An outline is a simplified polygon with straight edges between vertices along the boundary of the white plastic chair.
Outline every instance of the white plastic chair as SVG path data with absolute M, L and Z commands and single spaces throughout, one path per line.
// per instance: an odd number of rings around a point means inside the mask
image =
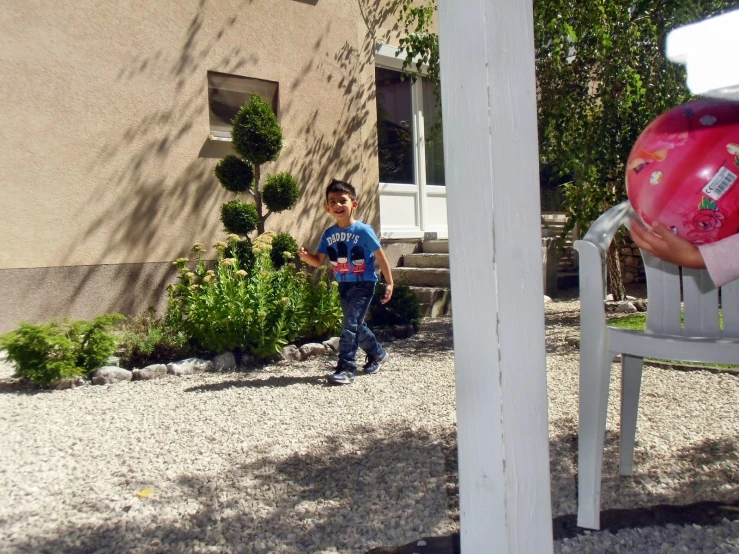
M 601 478 L 611 364 L 615 356 L 622 355 L 622 382 L 620 440 L 620 475 L 632 475 L 639 395 L 644 357 L 696 362 L 730 364 L 739 362 L 739 279 L 721 288 L 723 330 L 719 325 L 719 291 L 705 270 L 682 269 L 682 280 L 685 326 L 681 326 L 681 279 L 680 268 L 642 252 L 646 271 L 648 306 L 645 332 L 616 328 L 605 324 L 604 290 L 605 258 L 609 245 L 620 226 L 630 224 L 633 214 L 628 202 L 623 202 L 601 215 L 582 239 L 573 244 L 579 254 L 581 313 L 579 412 L 578 491 L 578 526 L 593 529 L 600 528 Z

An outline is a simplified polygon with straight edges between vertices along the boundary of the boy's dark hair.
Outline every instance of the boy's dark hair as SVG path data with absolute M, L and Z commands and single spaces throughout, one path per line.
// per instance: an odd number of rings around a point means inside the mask
M 348 194 L 352 200 L 356 200 L 357 196 L 355 188 L 349 183 L 335 179 L 333 179 L 326 189 L 326 198 L 327 202 L 329 193 L 335 192 Z

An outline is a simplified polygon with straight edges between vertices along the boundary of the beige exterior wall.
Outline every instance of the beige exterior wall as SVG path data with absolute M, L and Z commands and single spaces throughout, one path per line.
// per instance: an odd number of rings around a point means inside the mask
M 280 118 L 286 143 L 278 162 L 266 165 L 264 173 L 290 170 L 304 190 L 296 210 L 268 219 L 267 230 L 290 231 L 301 242 L 311 247 L 329 221 L 322 208 L 322 190 L 333 177 L 351 180 L 360 192 L 360 218 L 378 226 L 378 210 L 373 47 L 376 40 L 397 44 L 397 25 L 384 0 L 218 0 L 183 2 L 129 0 L 117 3 L 82 0 L 54 3 L 10 0 L 0 12 L 0 117 L 2 202 L 0 206 L 0 281 L 3 303 L 0 331 L 13 327 L 19 320 L 44 321 L 58 315 L 85 317 L 108 311 L 132 313 L 161 302 L 164 287 L 173 278 L 167 262 L 186 254 L 195 241 L 208 245 L 224 237 L 220 220 L 220 204 L 236 197 L 220 188 L 212 173 L 217 160 L 230 152 L 230 144 L 209 142 L 207 75 L 208 70 L 278 81 L 280 89 Z

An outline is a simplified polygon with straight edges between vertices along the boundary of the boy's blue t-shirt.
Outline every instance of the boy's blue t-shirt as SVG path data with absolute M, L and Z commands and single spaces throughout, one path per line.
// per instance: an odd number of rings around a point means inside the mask
M 338 282 L 378 281 L 374 269 L 375 259 L 373 253 L 382 247 L 372 227 L 357 220 L 355 223 L 343 230 L 335 224 L 327 229 L 320 240 L 317 252 L 327 255 L 336 278 Z

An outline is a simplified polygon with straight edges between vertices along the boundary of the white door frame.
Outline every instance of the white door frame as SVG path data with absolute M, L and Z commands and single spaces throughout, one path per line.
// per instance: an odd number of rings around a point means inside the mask
M 437 232 L 438 238 L 448 238 L 446 222 L 434 224 L 430 222 L 428 197 L 446 200 L 446 186 L 426 186 L 425 132 L 423 108 L 423 83 L 422 78 L 411 84 L 412 119 L 411 123 L 414 151 L 414 184 L 379 183 L 379 192 L 382 203 L 395 197 L 412 197 L 414 201 L 414 212 L 405 224 L 386 225 L 382 221 L 382 206 L 380 213 L 382 238 L 422 238 L 427 231 Z M 377 43 L 375 47 L 375 67 L 401 71 L 406 57 L 404 53 L 398 54 L 398 48 L 385 44 Z M 421 67 L 421 74 L 425 71 L 425 66 Z

